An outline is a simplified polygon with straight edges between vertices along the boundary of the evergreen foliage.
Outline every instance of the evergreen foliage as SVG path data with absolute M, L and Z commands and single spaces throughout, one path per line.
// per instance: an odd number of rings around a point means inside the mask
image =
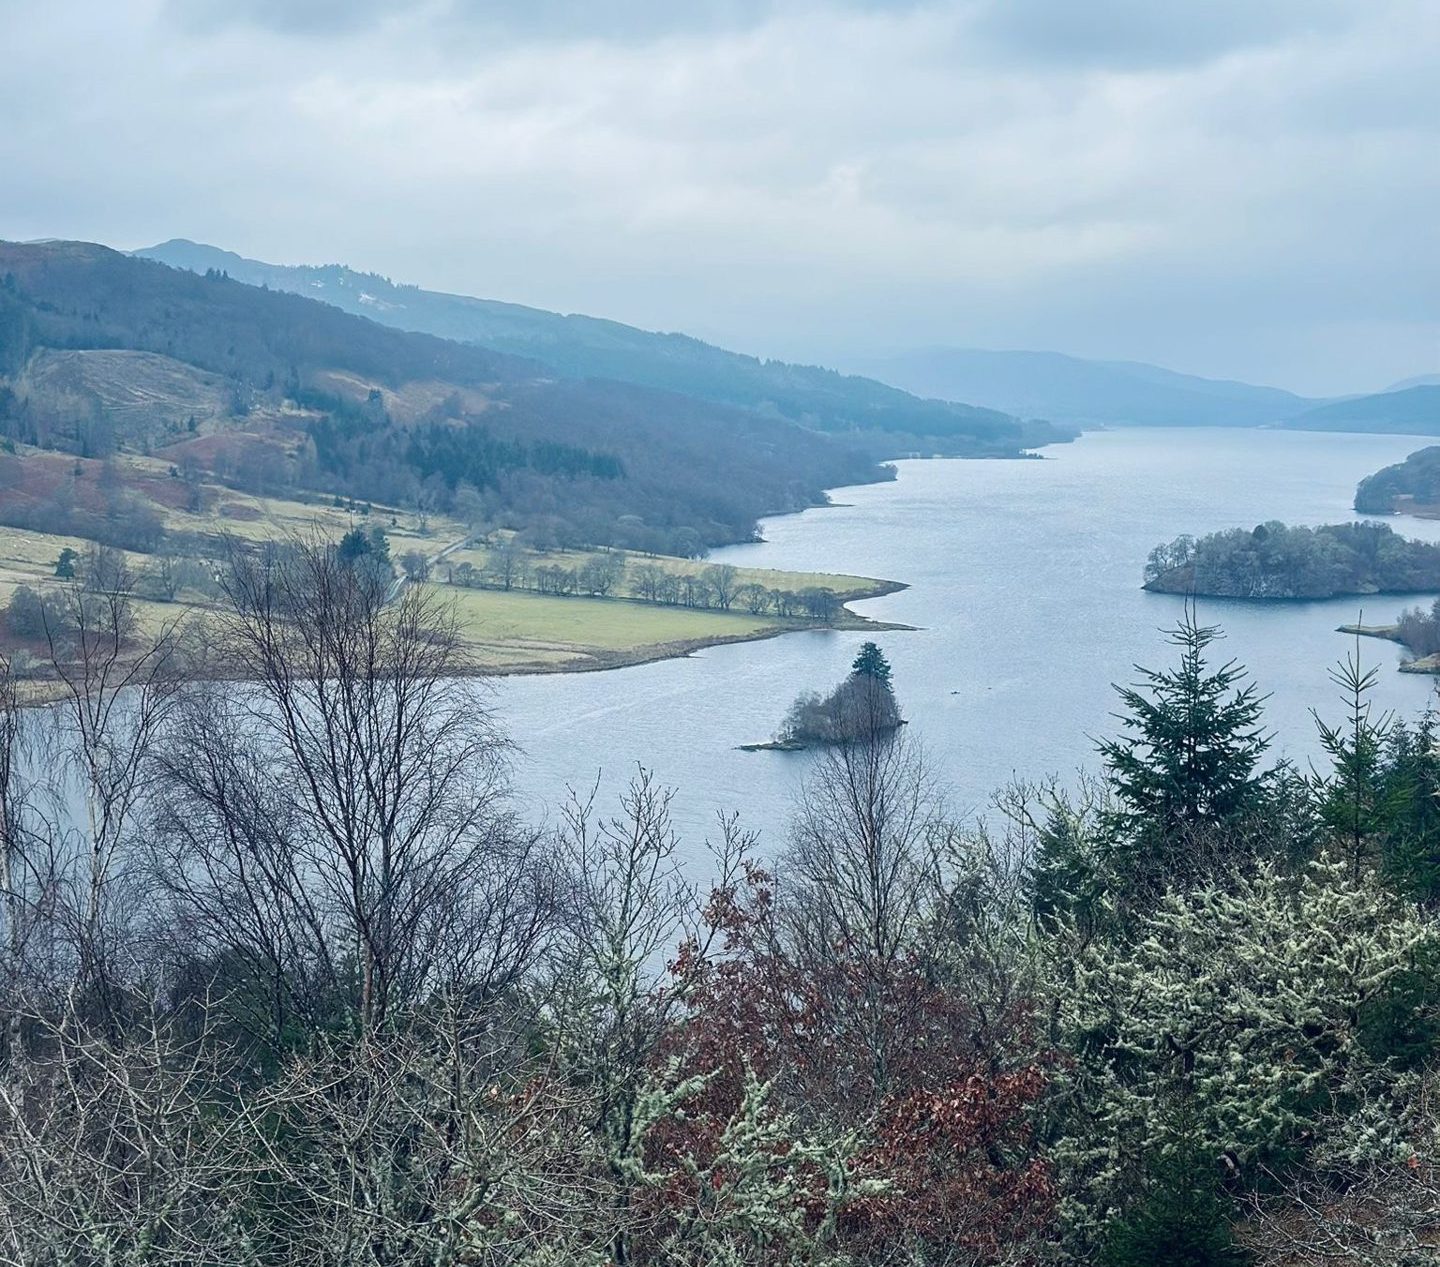
M 889 687 L 891 683 L 892 673 L 891 666 L 876 643 L 868 641 L 863 644 L 852 665 L 852 674 L 868 678 Z
M 1270 742 L 1261 729 L 1263 699 L 1234 660 L 1212 669 L 1206 651 L 1221 635 L 1217 627 L 1199 625 L 1189 609 L 1167 640 L 1181 652 L 1176 668 L 1163 670 L 1139 669 L 1143 681 L 1136 687 L 1116 687 L 1123 707 L 1120 735 L 1098 744 L 1112 793 L 1110 861 L 1117 882 L 1133 895 L 1154 894 L 1167 883 L 1196 875 L 1214 848 L 1228 849 L 1234 845 L 1234 830 L 1259 808 L 1264 793 L 1258 766 Z
M 1194 1152 L 1163 1159 L 1137 1207 L 1110 1223 L 1099 1259 L 1100 1267 L 1248 1267 L 1254 1260 L 1236 1244 L 1231 1224 L 1234 1216 L 1231 1203 L 1218 1190 L 1212 1160 Z

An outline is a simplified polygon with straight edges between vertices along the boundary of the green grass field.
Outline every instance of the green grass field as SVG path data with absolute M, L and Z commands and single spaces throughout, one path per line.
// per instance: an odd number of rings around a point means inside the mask
M 431 587 L 455 603 L 466 641 L 478 666 L 506 669 L 525 663 L 569 667 L 673 654 L 689 646 L 724 640 L 740 640 L 798 626 L 798 622 L 772 617 L 662 606 L 626 600 L 544 596 L 530 593 L 464 589 L 446 585 Z
M 646 603 L 618 595 L 610 598 L 560 597 L 519 590 L 505 592 L 443 584 L 454 566 L 464 563 L 483 571 L 489 555 L 485 547 L 473 546 L 448 554 L 433 579 L 435 589 L 455 604 L 470 657 L 476 669 L 503 672 L 598 668 L 681 654 L 707 644 L 748 639 L 815 625 L 802 620 L 750 614 L 735 606 L 730 612 Z M 154 502 L 174 543 L 230 535 L 252 541 L 314 535 L 337 540 L 351 526 L 384 528 L 396 561 L 411 550 L 432 558 L 467 534 L 463 524 L 436 515 L 423 522 L 415 514 L 378 507 L 366 517 L 323 502 L 264 497 L 214 487 L 211 507 L 201 514 Z M 91 543 L 79 538 L 0 526 L 0 610 L 20 584 L 42 589 L 66 583 L 53 577 L 56 561 L 66 547 L 84 554 Z M 756 583 L 770 589 L 800 591 L 812 587 L 830 589 L 845 600 L 888 591 L 890 585 L 861 577 L 738 568 L 737 585 Z M 142 630 L 153 631 L 187 614 L 203 621 L 210 600 L 184 590 L 173 604 L 136 597 L 136 611 Z M 136 478 L 136 487 L 161 487 L 157 496 L 169 496 L 168 467 L 152 459 L 128 457 L 121 460 Z M 629 566 L 654 565 L 678 575 L 703 573 L 710 563 L 664 556 L 630 555 Z M 526 552 L 526 564 L 579 568 L 592 556 L 585 551 Z M 126 556 L 137 574 L 154 564 L 147 555 L 132 552 Z M 844 611 L 834 623 L 857 628 L 866 622 Z

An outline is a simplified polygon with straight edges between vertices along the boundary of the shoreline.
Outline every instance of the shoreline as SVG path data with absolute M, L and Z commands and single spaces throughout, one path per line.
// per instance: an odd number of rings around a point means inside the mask
M 559 638 L 523 629 L 514 630 L 511 639 L 486 640 L 487 621 L 462 621 L 463 664 L 458 673 L 473 678 L 539 676 L 586 672 L 601 672 L 691 657 L 711 647 L 767 640 L 788 634 L 822 630 L 868 632 L 911 631 L 914 626 L 870 618 L 854 612 L 848 604 L 885 597 L 909 588 L 906 582 L 880 578 L 848 576 L 832 577 L 816 572 L 813 581 L 843 579 L 852 583 L 844 587 L 829 587 L 839 608 L 829 620 L 777 617 L 737 632 L 721 631 L 616 645 L 602 634 L 594 643 L 587 642 L 583 617 Z M 463 531 L 437 549 L 431 542 L 422 547 L 432 569 L 475 544 L 474 533 Z M 59 688 L 54 678 L 42 669 L 33 676 L 26 674 L 26 703 L 51 703 Z M 841 505 L 828 498 L 831 491 L 827 489 L 825 501 L 763 517 L 757 525 L 757 538 L 735 544 L 767 544 L 759 534 L 765 518 L 782 518 Z M 204 620 L 212 604 L 181 601 L 164 605 L 182 620 Z M 198 666 L 186 675 L 196 680 L 227 680 L 227 674 Z M 435 581 L 458 601 L 463 593 L 478 595 L 486 591 Z M 394 578 L 388 598 L 393 599 L 413 582 L 402 572 Z M 786 569 L 760 564 L 742 570 L 786 576 Z M 895 482 L 892 468 L 865 485 Z M 677 605 L 646 602 L 642 606 L 690 611 Z M 617 596 L 603 601 L 625 604 L 642 602 Z M 788 573 L 795 584 L 813 574 Z M 1005 457 L 1039 457 L 1030 453 Z M 20 583 L 32 583 L 27 575 Z
M 720 634 L 612 649 L 572 644 L 573 660 L 558 663 L 524 662 L 490 665 L 473 662 L 457 667 L 456 677 L 476 679 L 550 676 L 611 671 L 676 659 L 686 659 L 712 647 L 764 641 L 796 633 L 817 632 L 857 632 L 916 631 L 917 626 L 876 620 L 851 611 L 847 603 L 882 597 L 908 589 L 908 583 L 877 579 L 871 588 L 843 592 L 841 612 L 834 620 L 821 622 L 796 619 L 790 623 L 748 633 Z M 30 707 L 51 705 L 64 694 L 61 684 L 52 676 L 24 678 L 27 688 L 22 706 Z M 248 680 L 204 668 L 184 674 L 187 681 L 236 682 Z
M 878 579 L 873 589 L 840 594 L 843 614 L 830 622 L 801 621 L 748 633 L 722 634 L 643 645 L 622 649 L 585 648 L 577 643 L 574 661 L 555 664 L 523 663 L 493 666 L 475 665 L 470 673 L 477 677 L 522 677 L 610 671 L 675 659 L 685 659 L 712 647 L 760 642 L 793 634 L 811 632 L 915 632 L 918 627 L 898 622 L 879 621 L 851 611 L 847 603 L 888 596 L 909 588 L 908 583 Z
M 1339 632 L 1359 637 L 1366 637 L 1389 641 L 1410 650 L 1400 637 L 1397 625 L 1373 625 L 1347 624 L 1336 627 Z M 1421 675 L 1440 675 L 1440 652 L 1424 656 L 1417 656 L 1399 663 L 1397 672 Z

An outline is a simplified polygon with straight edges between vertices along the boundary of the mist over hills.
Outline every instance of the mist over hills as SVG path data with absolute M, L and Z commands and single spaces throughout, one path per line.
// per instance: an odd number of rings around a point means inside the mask
M 1183 374 L 1140 362 L 1087 360 L 1053 352 L 940 348 L 857 362 L 853 367 L 920 394 L 962 399 L 1022 416 L 1042 416 L 1068 425 L 1267 425 L 1295 415 L 1318 403 L 1281 389 Z
M 838 435 L 879 458 L 914 452 L 970 456 L 1011 456 L 1023 448 L 1066 438 L 1070 434 L 1043 421 L 1024 422 L 1002 411 L 946 400 L 929 400 L 872 379 L 730 352 L 682 334 L 649 332 L 601 318 L 560 314 L 516 304 L 429 291 L 338 265 L 278 266 L 180 238 L 135 252 L 139 257 L 198 272 L 220 271 L 237 280 L 318 299 L 386 326 L 439 336 L 541 361 L 563 377 L 614 379 L 783 418 L 815 430 Z
M 1404 386 L 1380 393 L 1341 400 L 1318 406 L 1287 421 L 1286 426 L 1297 429 L 1429 435 L 1440 435 L 1440 385 L 1422 379 L 1412 386 Z

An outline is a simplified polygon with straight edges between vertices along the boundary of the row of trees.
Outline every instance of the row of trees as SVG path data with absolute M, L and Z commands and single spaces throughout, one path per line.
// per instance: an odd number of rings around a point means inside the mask
M 1440 767 L 1431 720 L 1405 727 L 1368 714 L 1366 674 L 1346 669 L 1347 722 L 1321 734 L 1333 763 L 1321 773 L 1267 765 L 1260 699 L 1236 666 L 1208 663 L 1215 632 L 1188 621 L 1175 633 L 1180 662 L 1123 694 L 1124 728 L 1101 748 L 1102 776 L 1068 795 L 1052 784 L 1009 788 L 986 824 L 954 822 L 909 727 L 828 744 L 809 767 L 786 842 L 764 859 L 736 816 L 717 821 L 709 885 L 680 870 L 667 792 L 641 771 L 610 814 L 581 792 L 552 829 L 535 829 L 505 790 L 509 747 L 476 682 L 458 675 L 455 621 L 433 587 L 410 586 L 388 603 L 389 578 L 320 544 L 232 559 L 223 622 L 196 642 L 175 625 L 136 650 L 119 592 L 82 604 L 48 643 L 61 698 L 50 710 L 21 710 L 12 678 L 0 678 L 0 1246 L 20 1263 L 783 1265 L 1241 1262 L 1418 1262 L 1439 1205 L 1435 1084 L 1440 990 Z
M 83 554 L 68 547 L 62 550 L 55 567 L 55 578 L 72 583 L 83 596 L 116 592 L 128 598 L 141 598 L 164 603 L 174 602 L 187 591 L 214 600 L 224 593 L 218 579 L 218 565 L 213 561 L 162 552 L 156 554 L 136 569 L 122 551 L 93 542 Z M 14 589 L 5 607 L 5 628 L 14 639 L 42 641 L 50 630 L 69 630 L 74 600 L 58 586 L 36 587 L 21 584 Z
M 752 615 L 772 614 L 786 618 L 833 619 L 842 604 L 834 591 L 821 587 L 807 587 L 799 591 L 767 587 L 753 582 L 741 582 L 739 570 L 728 564 L 711 565 L 697 571 L 678 572 L 654 562 L 633 562 L 621 550 L 591 553 L 577 566 L 541 562 L 514 539 L 507 539 L 489 550 L 485 564 L 478 568 L 466 561 L 447 567 L 448 577 L 453 584 L 502 590 L 526 590 L 558 596 L 625 597 L 658 604 L 725 611 L 743 610 Z

